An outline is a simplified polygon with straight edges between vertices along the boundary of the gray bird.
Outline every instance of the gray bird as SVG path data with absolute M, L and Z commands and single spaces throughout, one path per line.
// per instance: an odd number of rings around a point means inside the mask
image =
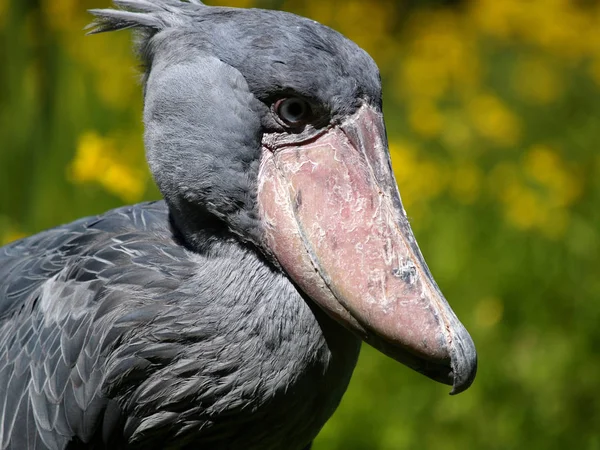
M 0 449 L 307 449 L 340 402 L 357 360 L 361 340 L 412 368 L 461 392 L 472 383 L 477 368 L 474 344 L 435 284 L 410 229 L 392 173 L 382 112 L 380 77 L 375 63 L 364 51 L 340 34 L 313 21 L 280 11 L 207 7 L 196 0 L 185 3 L 174 0 L 114 0 L 119 9 L 96 10 L 92 33 L 132 28 L 139 32 L 139 53 L 144 65 L 144 115 L 147 161 L 165 200 L 121 208 L 37 234 L 0 249 Z

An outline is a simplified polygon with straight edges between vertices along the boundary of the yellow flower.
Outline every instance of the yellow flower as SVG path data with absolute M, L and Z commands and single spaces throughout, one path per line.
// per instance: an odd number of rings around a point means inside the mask
M 430 199 L 438 196 L 447 185 L 447 179 L 444 172 L 439 164 L 435 161 L 423 158 L 419 158 L 416 149 L 409 144 L 402 142 L 392 142 L 390 145 L 390 151 L 392 160 L 392 164 L 398 184 L 401 190 L 402 198 L 406 207 L 418 203 L 425 203 Z
M 411 146 L 403 142 L 390 142 L 389 146 L 392 164 L 396 179 L 402 195 L 405 206 L 413 202 L 414 200 L 410 188 L 411 184 L 410 181 L 419 166 L 416 159 L 416 150 Z
M 512 0 L 494 1 L 496 0 L 478 0 L 470 3 L 469 14 L 475 24 L 486 33 L 499 38 L 507 38 L 511 35 L 514 22 L 523 6 L 518 1 Z
M 106 190 L 128 202 L 139 201 L 144 193 L 146 185 L 146 177 L 144 171 L 132 165 L 119 160 L 114 140 L 102 137 L 94 132 L 86 132 L 81 137 L 78 144 L 76 155 L 69 168 L 69 177 L 75 183 L 97 182 Z
M 536 145 L 527 151 L 520 166 L 504 163 L 497 166 L 490 175 L 490 181 L 492 190 L 502 203 L 507 221 L 517 228 L 525 230 L 540 230 L 547 238 L 556 239 L 562 237 L 568 228 L 570 221 L 570 213 L 568 209 L 581 193 L 582 186 L 577 171 L 561 158 L 555 150 L 543 145 Z
M 480 73 L 478 53 L 470 28 L 460 15 L 450 10 L 439 10 L 435 12 L 414 12 L 406 27 L 405 38 L 405 55 L 399 65 L 396 87 L 401 98 L 424 100 L 437 100 L 455 88 L 458 92 L 470 91 L 480 83 Z
M 479 134 L 497 145 L 509 147 L 515 145 L 519 141 L 521 133 L 521 128 L 519 119 L 508 107 L 501 99 L 491 94 L 480 94 L 471 100 L 467 106 L 471 121 L 474 127 Z
M 482 32 L 499 39 L 508 41 L 516 39 L 532 44 L 562 58 L 573 60 L 577 60 L 597 51 L 597 40 L 599 21 L 599 16 L 593 12 L 591 6 L 586 6 L 581 2 L 574 2 L 570 0 L 531 0 L 527 1 L 517 0 L 479 0 L 468 3 L 467 14 Z
M 434 137 L 440 134 L 443 123 L 443 118 L 433 101 L 419 101 L 410 104 L 408 119 L 412 129 L 424 137 Z
M 548 211 L 537 192 L 533 190 L 519 181 L 510 185 L 505 189 L 502 199 L 504 203 L 506 214 L 508 221 L 518 228 L 525 230 L 533 229 L 534 228 L 548 219 Z
M 448 78 L 443 66 L 433 61 L 414 54 L 412 54 L 403 59 L 398 69 L 398 75 L 396 78 L 396 83 L 395 90 L 401 101 L 407 98 L 423 98 L 429 100 L 436 100 L 443 96 L 447 91 L 448 87 Z
M 145 181 L 142 177 L 142 173 L 139 171 L 121 164 L 113 163 L 108 168 L 99 178 L 100 183 L 110 192 L 122 198 L 128 202 L 134 202 L 139 200 L 145 192 Z
M 525 173 L 546 189 L 548 200 L 553 206 L 560 207 L 569 206 L 579 196 L 582 187 L 578 176 L 574 172 L 567 169 L 567 165 L 553 149 L 543 145 L 536 145 L 531 148 L 526 155 L 523 162 Z
M 98 174 L 105 172 L 110 164 L 108 155 L 114 151 L 114 147 L 111 141 L 101 138 L 96 132 L 86 132 L 80 137 L 75 158 L 72 162 L 70 168 L 70 177 L 74 182 L 79 183 L 93 181 L 98 179 Z

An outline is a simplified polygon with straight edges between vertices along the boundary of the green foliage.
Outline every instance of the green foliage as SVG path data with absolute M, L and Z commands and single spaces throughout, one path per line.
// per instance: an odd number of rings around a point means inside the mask
M 258 6 L 277 6 L 321 20 L 355 40 L 375 57 L 382 70 L 390 146 L 397 178 L 420 245 L 443 292 L 474 337 L 480 356 L 480 371 L 472 389 L 456 397 L 447 397 L 448 387 L 436 384 L 365 347 L 345 401 L 315 443 L 315 449 L 600 449 L 600 397 L 596 391 L 600 375 L 600 239 L 600 158 L 595 148 L 600 138 L 600 7 L 597 2 L 492 0 L 465 2 L 421 2 L 288 0 L 284 2 L 261 2 Z M 143 163 L 141 100 L 128 33 L 83 37 L 87 8 L 107 6 L 109 1 L 42 0 L 31 2 L 0 0 L 0 199 L 0 243 L 128 202 L 159 196 Z M 233 0 L 228 5 L 257 6 L 257 2 Z

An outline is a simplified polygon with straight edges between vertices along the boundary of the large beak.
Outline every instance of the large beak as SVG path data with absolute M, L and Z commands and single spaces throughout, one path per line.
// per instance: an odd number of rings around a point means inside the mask
M 259 176 L 259 207 L 266 229 L 267 244 L 281 265 L 298 286 L 330 315 L 382 352 L 433 379 L 453 386 L 452 393 L 458 393 L 470 387 L 476 372 L 476 353 L 473 341 L 450 307 L 433 279 L 417 245 L 401 202 L 391 167 L 382 112 L 364 104 L 355 114 L 310 142 L 299 146 L 283 146 L 273 151 L 264 148 Z

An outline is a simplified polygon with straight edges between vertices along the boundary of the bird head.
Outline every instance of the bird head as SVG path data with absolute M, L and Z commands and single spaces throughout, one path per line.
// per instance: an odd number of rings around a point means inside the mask
M 381 82 L 377 66 L 369 55 L 341 34 L 312 20 L 284 12 L 204 6 L 197 0 L 185 3 L 174 0 L 114 0 L 119 9 L 91 10 L 97 18 L 91 33 L 128 28 L 138 29 L 138 48 L 144 67 L 144 116 L 147 157 L 151 171 L 170 208 L 174 221 L 192 248 L 199 231 L 208 226 L 220 228 L 255 247 L 330 316 L 382 352 L 433 379 L 453 386 L 452 394 L 470 387 L 476 372 L 476 355 L 473 341 L 441 293 L 422 256 L 404 210 L 391 167 L 382 108 Z

